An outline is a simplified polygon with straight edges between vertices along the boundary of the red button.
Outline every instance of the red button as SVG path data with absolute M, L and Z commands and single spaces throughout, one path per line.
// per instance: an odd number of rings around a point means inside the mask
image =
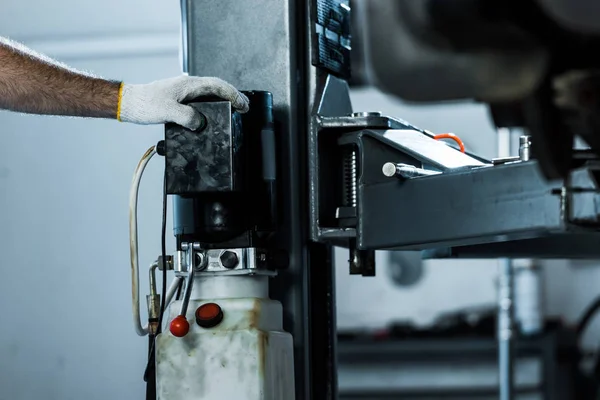
M 221 308 L 218 304 L 214 303 L 206 303 L 198 308 L 195 313 L 196 321 L 198 325 L 204 328 L 211 328 L 216 326 L 222 321 L 224 316 Z

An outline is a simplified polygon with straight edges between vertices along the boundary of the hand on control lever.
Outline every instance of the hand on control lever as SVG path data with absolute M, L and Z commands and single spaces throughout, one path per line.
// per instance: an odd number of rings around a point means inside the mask
M 180 104 L 184 101 L 204 96 L 215 96 L 231 102 L 233 107 L 240 113 L 248 112 L 249 106 L 248 98 L 241 93 L 233 86 L 219 78 L 207 77 L 180 76 L 173 78 L 140 85 L 126 84 L 122 85 L 119 96 L 119 106 L 118 117 L 119 121 L 141 124 L 158 124 L 172 122 L 192 130 L 199 128 L 201 121 L 199 114 L 191 106 Z

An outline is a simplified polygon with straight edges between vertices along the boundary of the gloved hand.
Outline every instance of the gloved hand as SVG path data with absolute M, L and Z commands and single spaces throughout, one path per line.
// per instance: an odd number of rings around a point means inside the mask
M 122 84 L 119 94 L 119 103 L 117 117 L 119 121 L 141 124 L 158 124 L 173 122 L 192 130 L 199 128 L 201 121 L 199 115 L 196 110 L 180 102 L 190 100 L 203 96 L 215 96 L 230 101 L 235 109 L 242 113 L 247 112 L 249 107 L 248 99 L 233 86 L 218 78 L 206 77 L 181 76 L 174 78 L 163 80 L 141 85 Z

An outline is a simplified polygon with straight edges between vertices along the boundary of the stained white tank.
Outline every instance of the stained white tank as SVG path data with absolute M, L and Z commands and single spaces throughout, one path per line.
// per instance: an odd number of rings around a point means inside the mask
M 293 400 L 295 396 L 292 335 L 283 331 L 282 320 L 283 312 L 281 303 L 268 298 L 268 276 L 214 276 L 196 278 L 186 317 L 191 326 L 188 334 L 181 338 L 174 336 L 167 330 L 156 339 L 157 400 L 221 400 L 225 399 L 248 400 Z M 196 323 L 195 312 L 202 304 L 215 303 L 222 309 L 223 319 L 216 327 L 204 328 Z M 181 302 L 174 302 L 169 309 L 168 322 L 178 315 Z

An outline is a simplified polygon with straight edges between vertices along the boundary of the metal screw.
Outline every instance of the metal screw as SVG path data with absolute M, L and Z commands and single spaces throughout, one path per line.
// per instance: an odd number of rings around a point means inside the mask
M 235 252 L 231 251 L 224 251 L 220 256 L 220 260 L 222 265 L 226 268 L 231 269 L 235 268 L 239 263 L 239 259 L 237 254 Z
M 397 171 L 396 164 L 391 162 L 387 162 L 383 165 L 382 170 L 383 174 L 387 177 L 394 177 L 397 173 Z

